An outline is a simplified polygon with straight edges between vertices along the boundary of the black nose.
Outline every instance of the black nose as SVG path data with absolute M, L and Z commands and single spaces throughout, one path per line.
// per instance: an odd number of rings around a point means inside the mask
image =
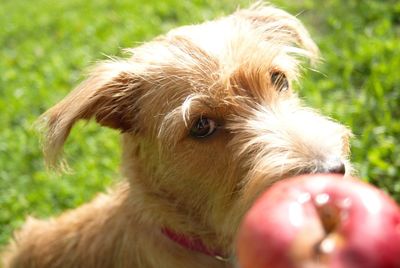
M 344 175 L 346 170 L 345 166 L 343 162 L 339 162 L 337 163 L 336 163 L 327 167 L 326 169 L 326 173 L 344 174 L 342 175 Z

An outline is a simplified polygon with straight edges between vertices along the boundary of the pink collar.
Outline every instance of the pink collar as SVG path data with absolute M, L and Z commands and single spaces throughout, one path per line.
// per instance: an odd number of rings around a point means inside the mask
M 204 254 L 210 256 L 214 257 L 219 260 L 224 261 L 228 261 L 228 257 L 222 253 L 222 251 L 214 249 L 211 249 L 206 246 L 201 239 L 195 237 L 191 237 L 186 235 L 177 233 L 172 230 L 168 228 L 164 228 L 161 230 L 164 235 L 173 241 L 185 248 L 192 251 L 196 251 Z

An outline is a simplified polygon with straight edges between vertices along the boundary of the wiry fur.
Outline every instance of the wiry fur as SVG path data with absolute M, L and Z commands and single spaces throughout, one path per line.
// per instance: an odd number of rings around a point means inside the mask
M 199 238 L 211 249 L 220 249 L 227 255 L 233 255 L 235 234 L 241 218 L 258 194 L 277 180 L 301 173 L 326 172 L 339 161 L 346 163 L 346 171 L 350 171 L 348 140 L 350 132 L 343 126 L 302 105 L 295 93 L 290 90 L 280 92 L 271 75 L 277 72 L 286 76 L 290 84 L 298 78 L 299 64 L 306 59 L 317 60 L 318 50 L 301 23 L 296 18 L 281 10 L 268 6 L 258 4 L 246 10 L 239 10 L 232 15 L 198 25 L 181 27 L 129 51 L 132 55 L 127 59 L 106 61 L 95 67 L 87 80 L 43 116 L 48 125 L 45 155 L 50 165 L 57 164 L 60 151 L 72 127 L 78 120 L 95 118 L 100 124 L 122 131 L 123 145 L 122 168 L 126 181 L 116 186 L 113 191 L 99 196 L 92 202 L 47 221 L 29 219 L 5 253 L 5 267 L 164 267 L 232 267 L 232 262 L 221 261 L 201 253 L 185 249 L 163 235 L 160 230 L 165 227 L 187 235 Z M 219 128 L 210 138 L 198 139 L 189 136 L 189 129 L 199 117 L 208 117 L 218 122 Z

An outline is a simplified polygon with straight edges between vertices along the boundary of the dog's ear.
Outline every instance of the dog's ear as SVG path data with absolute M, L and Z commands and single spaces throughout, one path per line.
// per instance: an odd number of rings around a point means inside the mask
M 302 54 L 307 57 L 313 62 L 317 61 L 319 57 L 319 49 L 310 37 L 308 32 L 300 21 L 294 16 L 280 9 L 265 4 L 261 2 L 257 2 L 250 7 L 251 8 L 237 11 L 234 15 L 251 23 L 254 27 L 258 28 L 265 33 L 265 38 L 269 40 L 277 40 L 285 44 L 292 44 L 302 49 Z
M 134 121 L 138 106 L 136 101 L 138 97 L 142 83 L 132 68 L 132 64 L 126 61 L 107 61 L 95 66 L 87 79 L 83 82 L 66 97 L 60 102 L 46 112 L 41 118 L 44 123 L 47 127 L 47 134 L 44 148 L 45 158 L 50 165 L 54 165 L 57 161 L 59 153 L 74 124 L 81 119 L 89 120 L 93 118 L 102 125 L 120 130 L 122 132 L 135 131 L 135 126 Z

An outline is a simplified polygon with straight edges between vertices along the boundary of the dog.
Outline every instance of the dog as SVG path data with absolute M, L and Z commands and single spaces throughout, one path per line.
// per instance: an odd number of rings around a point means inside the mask
M 60 153 L 73 125 L 78 121 L 94 119 L 101 125 L 120 131 L 122 136 L 122 173 L 125 179 L 106 194 L 100 194 L 93 201 L 53 219 L 45 220 L 29 219 L 15 235 L 4 254 L 4 267 L 76 268 L 80 267 L 201 268 L 234 267 L 235 236 L 242 217 L 258 195 L 276 181 L 300 174 L 323 173 L 336 173 L 347 174 L 351 171 L 349 141 L 352 133 L 348 128 L 304 105 L 293 89 L 303 65 L 318 61 L 318 49 L 301 22 L 295 17 L 268 4 L 257 3 L 246 9 L 240 9 L 230 15 L 200 24 L 180 27 L 128 51 L 129 58 L 107 60 L 96 65 L 86 80 L 61 101 L 43 115 L 42 119 L 47 123 L 47 142 L 44 147 L 45 157 L 51 166 L 60 164 Z

